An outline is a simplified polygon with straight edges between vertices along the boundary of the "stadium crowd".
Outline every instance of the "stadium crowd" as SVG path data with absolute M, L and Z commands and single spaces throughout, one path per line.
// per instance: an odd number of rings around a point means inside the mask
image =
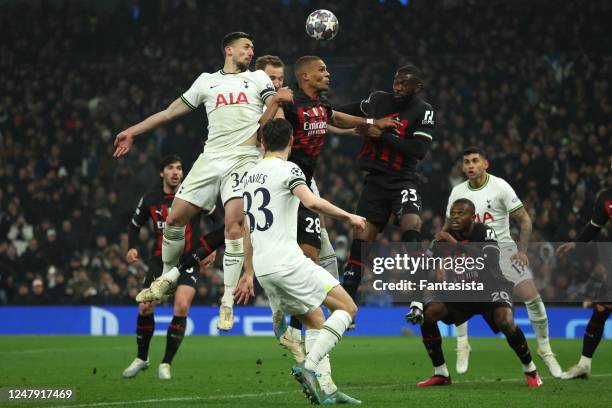
M 198 2 L 188 1 L 142 1 L 142 7 L 127 8 L 126 2 L 44 2 L 10 2 L 0 12 L 0 68 L 4 74 L 0 83 L 0 304 L 124 304 L 132 302 L 146 273 L 146 264 L 126 265 L 127 227 L 139 197 L 158 180 L 157 162 L 164 154 L 175 153 L 183 156 L 187 170 L 201 150 L 205 134 L 202 108 L 142 140 L 124 160 L 112 159 L 114 134 L 174 100 L 200 72 L 218 69 L 220 60 L 219 40 L 230 27 L 254 33 L 257 54 L 279 54 L 289 65 L 298 55 L 315 54 L 324 57 L 332 74 L 331 102 L 340 104 L 366 97 L 374 89 L 389 90 L 395 68 L 408 60 L 421 65 L 428 78 L 424 97 L 435 107 L 436 132 L 431 151 L 421 165 L 423 177 L 423 236 L 428 240 L 442 227 L 447 196 L 453 186 L 463 180 L 460 168 L 461 150 L 471 144 L 486 147 L 492 174 L 505 178 L 516 190 L 534 221 L 533 241 L 571 241 L 589 219 L 596 191 L 612 183 L 609 160 L 612 149 L 612 57 L 605 46 L 612 40 L 608 27 L 612 6 L 604 1 L 530 2 L 462 1 L 411 2 L 407 8 L 394 1 L 337 1 L 333 10 L 341 21 L 340 36 L 324 45 L 308 39 L 303 31 L 304 18 L 320 2 L 267 0 L 251 3 L 245 9 L 238 0 Z M 360 138 L 329 135 L 315 176 L 323 196 L 344 208 L 354 209 L 361 187 L 361 175 L 355 163 Z M 557 297 L 567 294 L 568 300 L 588 275 L 565 272 L 568 266 L 560 263 L 548 276 L 536 276 L 536 282 Z M 205 278 L 194 303 L 217 305 L 221 269 L 214 265 L 202 270 Z M 348 256 L 350 234 L 345 225 L 328 219 L 327 226 L 341 262 Z M 145 227 L 139 237 L 140 254 L 150 253 L 154 235 Z M 389 227 L 381 240 L 399 240 L 399 233 Z M 364 294 L 372 304 L 389 301 Z M 601 241 L 610 240 L 610 230 L 602 230 Z M 224 24 L 205 24 L 201 21 L 218 21 Z M 206 232 L 211 223 L 201 221 Z

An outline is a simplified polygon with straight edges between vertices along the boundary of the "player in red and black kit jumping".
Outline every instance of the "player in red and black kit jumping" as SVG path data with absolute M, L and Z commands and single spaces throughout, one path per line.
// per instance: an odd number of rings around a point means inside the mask
M 317 160 L 324 143 L 329 127 L 334 126 L 343 129 L 357 128 L 378 133 L 383 129 L 396 129 L 400 124 L 392 118 L 369 119 L 334 111 L 324 95 L 329 88 L 330 75 L 323 60 L 316 56 L 302 56 L 294 63 L 294 71 L 297 83 L 293 88 L 293 103 L 284 103 L 282 107 L 284 116 L 291 124 L 294 130 L 292 149 L 288 160 L 297 164 L 304 174 L 307 184 L 315 194 L 320 195 L 313 178 Z M 318 264 L 321 245 L 321 234 L 325 227 L 318 214 L 300 205 L 298 212 L 298 222 L 297 241 L 305 255 Z M 296 318 L 292 318 L 288 329 L 285 333 L 282 327 L 275 329 L 281 343 L 291 351 L 299 364 L 304 357 L 301 344 L 301 324 Z M 337 267 L 335 271 L 325 268 L 337 278 Z M 343 132 L 343 134 L 352 134 L 352 132 Z
M 377 132 L 371 130 L 358 156 L 360 166 L 366 173 L 363 190 L 355 213 L 367 218 L 366 229 L 362 232 L 354 231 L 354 238 L 351 247 L 350 257 L 345 268 L 343 286 L 355 300 L 362 275 L 362 243 L 374 241 L 378 233 L 383 231 L 392 213 L 397 217 L 402 233 L 402 242 L 420 243 L 421 220 L 420 215 L 422 205 L 419 191 L 420 177 L 417 172 L 417 164 L 426 154 L 433 138 L 434 124 L 434 111 L 431 105 L 423 100 L 419 95 L 423 87 L 423 75 L 415 65 L 409 64 L 397 69 L 393 84 L 393 93 L 376 91 L 363 101 L 344 106 L 340 110 L 351 114 L 377 118 L 396 118 L 402 123 L 398 132 Z
M 584 332 L 582 353 L 579 362 L 562 374 L 561 379 L 588 378 L 591 374 L 591 364 L 593 355 L 601 340 L 603 333 L 606 321 L 612 312 L 612 303 L 607 303 L 596 302 L 593 308 L 592 315 Z M 595 238 L 608 221 L 612 221 L 612 186 L 603 190 L 598 194 L 590 223 L 587 224 L 576 239 L 576 242 L 590 242 Z M 563 255 L 577 247 L 574 242 L 562 244 L 557 250 L 557 254 Z M 607 253 L 599 255 L 610 257 L 609 249 Z M 607 298 L 605 294 L 601 293 L 599 298 Z M 610 159 L 612 168 L 612 156 Z M 610 275 L 610 270 L 606 272 Z M 602 290 L 608 290 L 606 287 Z
M 160 174 L 162 185 L 156 187 L 143 196 L 139 202 L 129 227 L 128 243 L 129 249 L 126 255 L 126 262 L 132 264 L 140 261 L 138 250 L 136 249 L 140 228 L 151 219 L 156 235 L 156 243 L 150 258 L 145 262 L 149 268 L 143 286 L 148 287 L 154 279 L 161 275 L 163 266 L 161 256 L 161 250 L 165 220 L 170 210 L 175 194 L 183 180 L 183 172 L 182 161 L 180 157 L 173 155 L 164 158 L 160 164 Z M 186 326 L 187 315 L 194 296 L 199 275 L 198 268 L 192 268 L 189 273 L 180 276 L 174 298 L 174 316 L 169 326 L 167 334 L 165 355 L 158 369 L 158 378 L 163 379 L 171 379 L 170 365 L 183 339 Z M 124 378 L 134 378 L 140 371 L 149 368 L 148 350 L 155 326 L 153 303 L 140 303 L 136 329 L 138 350 L 137 357 L 123 373 Z M 189 252 L 198 245 L 208 245 L 207 240 L 211 242 L 218 241 L 215 248 L 223 244 L 223 227 L 202 238 L 199 227 L 200 217 L 194 217 L 186 227 L 185 251 Z M 212 256 L 204 261 L 209 262 L 213 260 Z M 215 254 L 211 249 L 210 254 Z

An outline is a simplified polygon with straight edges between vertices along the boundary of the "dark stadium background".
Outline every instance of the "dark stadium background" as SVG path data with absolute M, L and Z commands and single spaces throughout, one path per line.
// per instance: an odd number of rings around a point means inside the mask
M 457 164 L 463 148 L 474 143 L 487 149 L 493 173 L 506 179 L 516 190 L 534 221 L 533 241 L 571 241 L 589 219 L 596 191 L 612 183 L 609 161 L 612 148 L 612 52 L 612 3 L 605 1 L 491 1 L 482 0 L 409 1 L 408 7 L 396 1 L 234 1 L 0 1 L 0 284 L 0 305 L 77 304 L 131 305 L 145 274 L 142 266 L 128 267 L 123 258 L 127 249 L 127 227 L 137 201 L 156 179 L 158 158 L 171 152 L 181 155 L 189 167 L 200 152 L 206 134 L 201 109 L 141 139 L 125 160 L 112 159 L 112 143 L 117 132 L 168 105 L 190 85 L 200 72 L 221 68 L 220 40 L 228 30 L 250 31 L 255 37 L 256 55 L 277 54 L 287 63 L 286 84 L 292 83 L 291 64 L 300 55 L 313 54 L 323 57 L 332 74 L 331 101 L 340 104 L 365 98 L 371 90 L 390 89 L 395 68 L 409 61 L 421 66 L 427 75 L 425 98 L 435 107 L 437 131 L 430 153 L 420 166 L 424 176 L 424 238 L 431 238 L 442 226 L 447 194 L 462 177 Z M 362 178 L 354 162 L 361 141 L 331 135 L 325 143 L 316 178 L 323 196 L 347 209 L 355 209 Z M 330 43 L 317 43 L 304 35 L 304 16 L 319 7 L 329 8 L 340 18 L 340 35 Z M 204 271 L 206 278 L 194 303 L 214 306 L 219 300 L 220 268 L 213 266 Z M 569 280 L 537 281 L 541 288 L 566 296 L 589 276 L 577 274 Z M 345 226 L 328 220 L 330 235 L 341 260 L 346 258 L 350 236 Z M 148 253 L 154 235 L 141 232 L 140 254 Z M 382 239 L 398 240 L 399 235 L 390 227 Z M 610 229 L 603 230 L 598 240 L 610 240 Z

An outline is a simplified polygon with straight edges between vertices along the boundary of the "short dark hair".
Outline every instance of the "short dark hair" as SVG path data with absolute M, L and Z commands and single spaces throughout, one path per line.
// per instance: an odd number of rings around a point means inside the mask
M 266 151 L 281 151 L 287 147 L 293 134 L 293 129 L 291 123 L 285 119 L 281 118 L 276 118 L 269 121 L 263 126 L 262 133 L 263 144 Z
M 284 68 L 284 64 L 282 60 L 277 56 L 269 55 L 264 55 L 256 59 L 256 61 L 255 66 L 256 70 L 264 70 L 266 66 L 270 65 L 277 68 Z
M 238 32 L 232 32 L 225 35 L 222 41 L 222 43 L 221 50 L 223 55 L 225 55 L 225 47 L 229 46 L 234 42 L 242 38 L 245 38 L 250 40 L 253 41 L 253 38 L 251 34 L 244 32 L 236 31 Z
M 294 73 L 297 78 L 298 74 L 303 67 L 315 61 L 321 60 L 321 58 L 317 56 L 307 55 L 308 56 L 303 56 L 297 59 L 294 64 Z
M 464 204 L 468 206 L 471 209 L 472 213 L 475 213 L 475 207 L 474 203 L 470 200 L 466 198 L 461 198 L 456 200 L 455 200 L 452 205 L 451 208 L 456 205 L 459 204 Z
M 402 66 L 397 69 L 397 73 L 400 74 L 405 74 L 410 75 L 415 78 L 422 82 L 424 81 L 424 76 L 422 71 L 415 65 L 411 63 Z
M 465 148 L 463 152 L 463 156 L 466 156 L 470 154 L 476 154 L 480 155 L 483 159 L 486 159 L 486 155 L 485 151 L 481 148 L 477 146 L 470 146 L 466 148 Z
M 178 162 L 182 165 L 183 165 L 183 161 L 180 156 L 176 155 L 166 155 L 160 162 L 160 166 L 159 168 L 160 172 L 164 170 L 165 167 L 171 164 Z

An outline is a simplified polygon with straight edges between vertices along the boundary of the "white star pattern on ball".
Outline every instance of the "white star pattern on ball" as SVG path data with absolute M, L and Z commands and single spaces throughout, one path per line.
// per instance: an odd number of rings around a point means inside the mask
M 313 12 L 309 15 L 306 21 L 306 33 L 315 40 L 331 40 L 337 35 L 339 28 L 338 18 L 330 11 L 321 9 Z

